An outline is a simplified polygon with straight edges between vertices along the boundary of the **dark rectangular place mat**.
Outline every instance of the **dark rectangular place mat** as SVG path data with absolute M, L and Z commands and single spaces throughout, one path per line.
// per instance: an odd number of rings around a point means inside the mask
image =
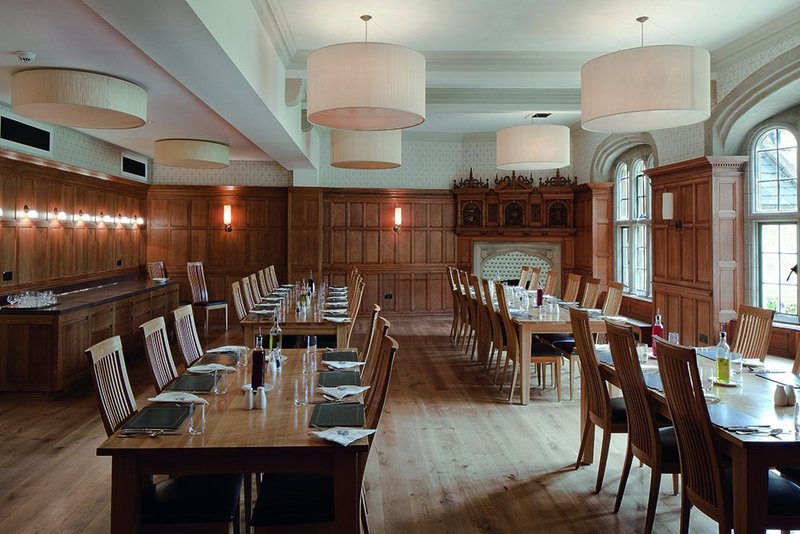
M 189 406 L 168 406 L 156 405 L 144 407 L 122 426 L 122 429 L 128 430 L 151 429 L 177 430 L 189 414 Z
M 346 426 L 359 427 L 364 425 L 365 419 L 364 406 L 361 404 L 354 404 L 319 404 L 314 407 L 310 422 L 310 426 L 315 427 L 323 427 Z
M 210 353 L 205 355 L 198 360 L 195 365 L 206 365 L 211 363 L 215 363 L 228 366 L 234 366 L 238 364 L 238 353 L 222 352 L 224 353 Z
M 800 376 L 787 372 L 783 373 L 765 372 L 756 370 L 754 374 L 759 377 L 785 386 L 789 386 L 795 388 L 800 388 Z
M 715 404 L 707 406 L 710 418 L 713 424 L 723 428 L 740 427 L 746 427 L 762 425 L 763 422 L 726 404 Z
M 356 371 L 329 371 L 319 373 L 319 386 L 326 387 L 335 387 L 343 385 L 361 386 L 360 373 Z
M 345 361 L 349 362 L 354 361 L 358 361 L 357 353 L 352 351 L 325 351 L 322 356 L 322 361 Z
M 213 374 L 194 374 L 190 375 L 184 375 L 178 377 L 164 389 L 174 391 L 201 392 L 210 392 L 214 386 L 214 378 Z

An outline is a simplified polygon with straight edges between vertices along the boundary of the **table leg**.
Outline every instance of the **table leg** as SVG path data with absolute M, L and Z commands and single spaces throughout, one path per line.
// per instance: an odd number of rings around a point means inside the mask
M 530 398 L 530 380 L 531 364 L 530 360 L 531 348 L 531 341 L 532 333 L 525 323 L 520 326 L 520 353 L 518 356 L 518 362 L 521 378 L 520 394 L 521 392 L 521 404 L 528 405 Z
M 140 485 L 136 475 L 135 460 L 127 457 L 115 456 L 112 461 L 111 530 L 112 534 L 133 533 L 138 530 Z
M 584 426 L 589 418 L 588 409 L 588 395 L 583 394 L 586 390 L 585 378 L 583 373 L 581 373 L 580 378 L 581 389 L 580 408 L 580 422 L 578 439 L 579 444 Z M 594 450 L 595 425 L 592 424 L 588 433 L 583 455 L 581 460 L 583 464 L 589 465 L 593 462 Z
M 337 454 L 334 461 L 334 486 L 335 514 L 337 531 L 343 534 L 350 534 L 359 532 L 360 511 L 359 507 L 361 491 L 358 473 L 359 467 L 357 454 Z
M 768 466 L 764 464 L 758 454 L 748 454 L 749 450 L 745 448 L 737 448 L 732 451 L 733 477 L 733 527 L 735 533 L 751 533 L 764 532 L 766 528 L 768 480 Z

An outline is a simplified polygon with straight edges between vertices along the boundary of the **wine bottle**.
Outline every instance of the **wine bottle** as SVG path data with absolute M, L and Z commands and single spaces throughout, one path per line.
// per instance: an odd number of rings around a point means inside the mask
M 251 376 L 251 386 L 254 390 L 264 385 L 264 369 L 265 355 L 263 345 L 263 337 L 259 326 L 259 332 L 256 334 L 253 352 Z
M 282 332 L 278 320 L 277 315 L 274 320 L 274 324 L 270 331 L 270 352 L 275 358 L 276 369 L 281 367 Z
M 657 351 L 656 346 L 655 337 L 658 336 L 663 338 L 664 329 L 661 320 L 660 309 L 657 309 L 654 323 L 651 330 L 652 338 L 652 348 L 653 358 L 657 357 Z
M 315 283 L 313 277 L 313 270 L 309 270 L 308 285 L 309 289 L 309 293 L 312 294 L 315 292 Z

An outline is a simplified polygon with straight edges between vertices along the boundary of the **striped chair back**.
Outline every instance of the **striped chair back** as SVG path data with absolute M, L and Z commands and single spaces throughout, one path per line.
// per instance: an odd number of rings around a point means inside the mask
M 163 261 L 148 262 L 146 266 L 148 276 L 151 280 L 155 278 L 166 278 L 166 272 L 165 267 Z
M 191 305 L 186 305 L 176 309 L 172 312 L 174 316 L 177 341 L 187 368 L 189 367 L 202 357 L 204 353 L 200 342 L 195 323 Z
M 244 298 L 245 305 L 248 310 L 252 310 L 255 306 L 256 302 L 255 298 L 252 292 L 250 281 L 248 277 L 244 277 L 241 279 L 242 295 Z
M 89 361 L 91 375 L 98 402 L 102 421 L 108 436 L 112 434 L 137 412 L 136 402 L 130 386 L 121 343 L 120 336 L 115 336 L 89 347 L 85 352 Z
M 177 377 L 177 372 L 171 352 L 168 339 L 165 321 L 163 317 L 157 317 L 139 326 L 143 330 L 145 343 L 145 350 L 153 381 L 156 393 L 160 393 L 164 388 L 168 384 Z
M 239 282 L 233 282 L 232 287 L 232 292 L 235 310 L 237 314 L 239 321 L 243 320 L 246 315 L 247 315 L 248 311 L 245 307 L 242 295 L 241 287 Z
M 205 303 L 209 301 L 208 291 L 204 275 L 204 271 L 202 262 L 187 262 L 187 272 L 192 295 L 192 303 Z

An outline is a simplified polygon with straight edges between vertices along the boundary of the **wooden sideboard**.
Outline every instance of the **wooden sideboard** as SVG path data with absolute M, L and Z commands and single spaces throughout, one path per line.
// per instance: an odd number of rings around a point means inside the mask
M 144 280 L 126 280 L 59 296 L 57 305 L 40 310 L 0 308 L 0 391 L 30 391 L 54 393 L 67 389 L 84 380 L 88 375 L 88 362 L 84 352 L 86 348 L 111 336 L 120 335 L 126 355 L 142 352 L 143 340 L 139 326 L 152 318 L 164 316 L 178 305 L 178 283 L 171 281 L 165 284 L 157 284 Z

